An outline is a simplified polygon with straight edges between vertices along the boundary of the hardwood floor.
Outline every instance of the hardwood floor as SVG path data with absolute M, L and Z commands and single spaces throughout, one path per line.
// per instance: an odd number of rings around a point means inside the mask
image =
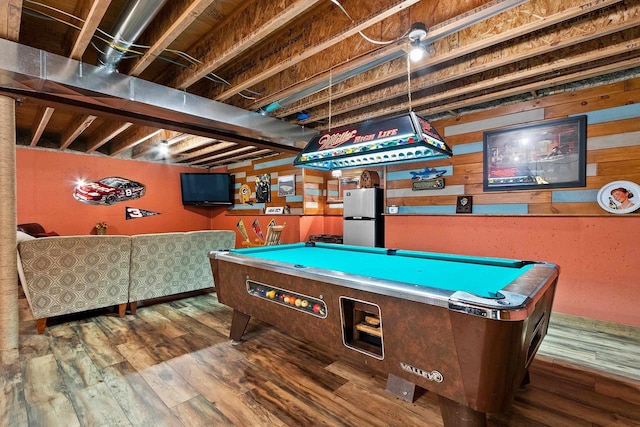
M 51 320 L 44 335 L 35 334 L 35 324 L 25 300 L 21 300 L 20 361 L 4 369 L 1 378 L 4 398 L 0 400 L 0 425 L 5 426 L 292 426 L 442 426 L 436 395 L 426 392 L 413 403 L 401 401 L 385 391 L 386 379 L 338 359 L 311 344 L 296 340 L 263 323 L 251 320 L 243 344 L 233 346 L 228 338 L 232 310 L 217 302 L 215 294 L 202 294 L 187 298 L 140 307 L 137 314 L 120 317 L 104 311 Z M 554 315 L 552 326 L 531 368 L 531 385 L 517 393 L 511 409 L 503 414 L 489 416 L 489 427 L 504 426 L 640 426 L 640 336 L 634 328 L 608 329 L 597 323 L 585 327 L 566 317 Z

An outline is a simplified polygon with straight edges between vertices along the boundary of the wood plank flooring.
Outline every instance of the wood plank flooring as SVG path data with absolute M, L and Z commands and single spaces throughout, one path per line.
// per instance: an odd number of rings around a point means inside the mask
M 251 320 L 243 344 L 233 346 L 228 338 L 232 310 L 217 302 L 215 294 L 207 293 L 140 307 L 137 314 L 118 318 L 115 312 L 101 311 L 50 320 L 44 335 L 36 335 L 34 321 L 25 300 L 21 300 L 20 361 L 4 368 L 1 375 L 0 426 L 334 426 L 442 426 L 436 395 L 426 392 L 412 404 L 399 400 L 385 391 L 386 379 L 341 360 L 307 342 L 296 340 L 263 323 Z M 590 426 L 640 426 L 640 336 L 634 328 L 610 330 L 595 324 L 586 326 L 554 314 L 551 328 L 531 369 L 531 385 L 517 393 L 512 406 L 506 413 L 489 416 L 489 427 Z

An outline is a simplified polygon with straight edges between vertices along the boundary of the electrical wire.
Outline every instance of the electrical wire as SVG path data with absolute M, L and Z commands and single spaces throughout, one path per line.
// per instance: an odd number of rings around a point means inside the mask
M 363 38 L 369 42 L 373 44 L 384 45 L 388 45 L 394 43 L 399 40 L 405 37 L 408 32 L 401 37 L 390 41 L 379 41 L 372 39 L 364 34 L 362 31 L 358 31 L 358 34 Z M 348 13 L 338 0 L 331 0 L 331 2 L 338 6 L 346 16 L 350 19 L 353 24 L 355 21 Z
M 103 30 L 96 28 L 96 32 L 103 34 L 104 38 L 94 34 L 93 37 L 103 42 L 108 46 L 118 51 L 130 54 L 123 57 L 123 59 L 130 59 L 142 56 L 145 53 L 138 50 L 123 47 L 117 43 L 125 43 L 132 47 L 143 49 L 148 49 L 152 46 L 133 43 L 125 40 L 116 39 L 114 36 Z M 61 19 L 41 11 L 23 5 L 23 7 L 28 15 L 41 19 L 48 20 L 64 24 L 78 31 L 82 31 L 82 28 L 70 22 Z M 81 18 L 51 6 L 32 0 L 25 0 L 26 3 L 30 3 L 56 12 L 76 20 L 82 23 L 87 22 Z M 175 54 L 193 64 L 201 64 L 203 62 L 185 52 L 172 49 L 165 49 L 165 52 L 169 52 Z M 230 87 L 231 83 L 214 73 L 210 73 L 204 77 L 210 81 L 220 84 L 221 83 Z M 159 54 L 158 58 L 178 66 L 184 67 L 188 66 L 163 56 Z M 96 51 L 104 55 L 105 53 L 92 41 L 90 44 Z M 256 100 L 256 97 L 244 95 L 242 91 L 237 94 L 248 100 Z M 246 89 L 244 90 L 254 94 L 261 95 L 257 92 Z
M 151 46 L 138 44 L 123 40 L 117 40 L 114 36 L 97 27 L 95 31 L 105 37 L 94 34 L 93 37 L 103 42 L 108 46 L 120 52 L 131 54 L 122 58 L 129 59 L 143 56 L 144 52 L 134 49 L 150 49 Z M 72 23 L 35 9 L 23 5 L 23 8 L 30 12 L 32 16 L 42 19 L 52 20 L 68 26 L 78 31 L 82 31 L 82 28 Z M 26 2 L 58 13 L 83 23 L 87 22 L 81 18 L 51 6 L 32 0 L 23 0 Z M 192 64 L 203 64 L 201 61 L 185 52 L 172 49 L 165 49 L 166 52 L 172 53 Z M 362 31 L 358 31 L 359 35 L 372 44 L 387 45 L 406 37 L 407 33 L 397 39 L 389 41 L 377 41 L 365 35 Z M 215 83 L 221 83 L 229 86 L 232 84 L 220 76 L 210 73 L 204 78 Z M 338 0 L 331 0 L 354 24 L 354 20 Z M 157 57 L 177 66 L 186 67 L 185 65 L 162 56 Z M 256 97 L 245 95 L 240 90 L 237 94 L 246 99 L 253 100 L 257 99 Z M 101 54 L 105 53 L 92 41 L 91 43 L 92 47 Z M 123 43 L 130 45 L 127 49 L 118 44 Z M 252 92 L 258 95 L 260 93 Z M 331 91 L 331 83 L 329 88 Z
M 44 8 L 49 9 L 77 20 L 83 23 L 85 22 L 84 20 L 74 15 L 68 13 L 64 11 L 33 0 L 23 0 L 27 3 L 35 4 Z M 51 19 L 57 20 L 59 19 L 54 18 L 43 13 L 43 15 L 47 16 Z M 68 24 L 69 24 L 69 23 L 61 21 L 59 21 Z M 33 9 L 29 9 L 34 11 L 36 10 Z M 43 12 L 36 11 L 37 12 L 41 13 Z M 74 27 L 77 28 L 79 27 Z
M 406 59 L 407 67 L 407 77 L 408 99 L 408 109 L 410 113 L 412 111 L 412 107 L 411 86 L 411 62 L 410 57 L 408 54 Z
M 329 78 L 328 99 L 328 128 L 329 132 L 331 131 L 332 109 L 332 67 L 329 71 Z

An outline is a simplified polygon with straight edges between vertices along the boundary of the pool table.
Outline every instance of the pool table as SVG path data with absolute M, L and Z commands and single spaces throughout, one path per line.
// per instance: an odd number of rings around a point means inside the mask
M 387 390 L 408 401 L 413 401 L 418 387 L 437 394 L 445 426 L 485 426 L 487 413 L 500 413 L 510 406 L 515 389 L 528 382 L 528 367 L 547 331 L 559 269 L 551 263 L 310 242 L 283 245 L 209 252 L 218 300 L 234 310 L 230 338 L 239 342 L 251 317 L 269 323 L 294 336 L 311 342 L 387 376 Z

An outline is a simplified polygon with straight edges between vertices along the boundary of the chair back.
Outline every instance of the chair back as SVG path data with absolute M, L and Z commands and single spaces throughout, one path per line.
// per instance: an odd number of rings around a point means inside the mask
M 275 225 L 268 228 L 264 243 L 265 246 L 278 245 L 281 243 L 281 235 L 286 225 Z
M 248 240 L 243 241 L 242 244 L 249 247 L 266 246 L 278 245 L 281 244 L 281 234 L 285 227 L 286 223 L 282 225 L 275 225 L 268 227 L 266 235 L 264 239 L 256 239 L 255 243 Z

